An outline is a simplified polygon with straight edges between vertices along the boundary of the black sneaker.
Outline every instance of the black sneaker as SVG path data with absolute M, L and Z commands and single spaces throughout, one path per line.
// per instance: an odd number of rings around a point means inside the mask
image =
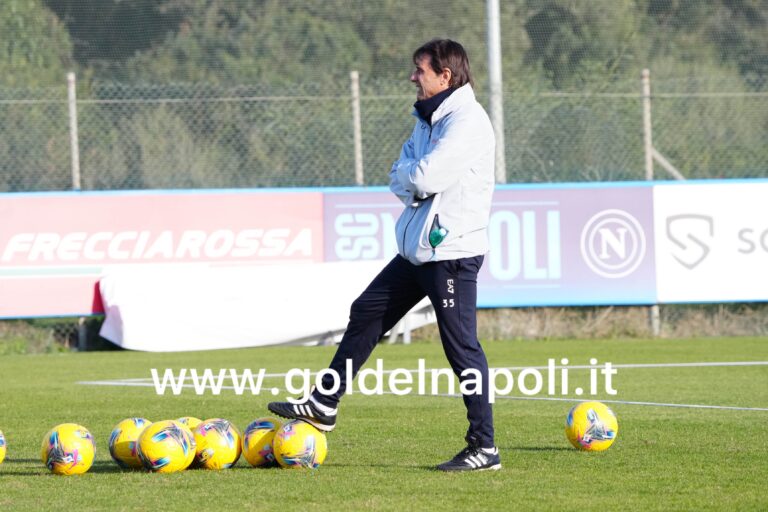
M 471 443 L 452 459 L 437 466 L 436 469 L 442 471 L 474 471 L 495 470 L 502 469 L 498 448 L 488 449 L 484 449 L 475 444 Z
M 311 396 L 300 403 L 295 404 L 288 402 L 272 402 L 268 404 L 268 409 L 273 413 L 284 418 L 301 420 L 310 424 L 319 430 L 326 432 L 330 432 L 335 428 L 337 409 L 332 409 L 317 403 Z

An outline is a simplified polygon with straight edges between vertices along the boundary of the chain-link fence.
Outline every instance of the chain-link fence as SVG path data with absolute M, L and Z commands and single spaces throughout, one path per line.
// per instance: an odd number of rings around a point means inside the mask
M 85 190 L 121 189 L 346 186 L 355 185 L 353 105 L 349 84 L 319 91 L 240 87 L 226 88 L 201 85 L 131 86 L 112 84 L 79 89 L 76 103 L 81 186 Z M 547 182 L 645 179 L 640 77 L 636 77 L 635 92 L 597 93 L 541 93 L 505 91 L 506 157 L 508 182 Z M 652 80 L 653 145 L 687 178 L 729 178 L 768 176 L 768 146 L 764 141 L 768 119 L 768 92 L 727 89 L 724 82 L 719 90 L 702 90 L 696 84 L 656 78 Z M 66 190 L 72 187 L 69 118 L 65 85 L 58 89 L 0 90 L 0 191 Z M 386 185 L 388 170 L 414 123 L 410 115 L 413 92 L 410 83 L 384 82 L 368 84 L 363 76 L 360 103 L 365 185 Z M 485 91 L 478 91 L 479 100 L 486 101 Z
M 219 88 L 207 86 L 146 86 L 104 85 L 78 91 L 77 110 L 81 184 L 85 190 L 175 188 L 355 186 L 352 98 L 346 83 L 332 91 L 274 91 L 253 87 Z M 645 177 L 640 77 L 632 82 L 637 92 L 591 93 L 540 93 L 505 91 L 506 151 L 508 182 L 547 182 L 609 180 L 641 180 Z M 763 142 L 768 124 L 768 92 L 738 90 L 738 84 L 720 82 L 715 89 L 702 88 L 699 82 L 682 82 L 658 78 L 652 81 L 653 145 L 688 178 L 726 178 L 768 176 L 768 146 Z M 4 191 L 66 190 L 72 187 L 69 118 L 65 87 L 33 90 L 0 90 L 0 174 Z M 390 166 L 412 126 L 410 111 L 413 94 L 408 83 L 386 82 L 367 84 L 363 79 L 360 103 L 365 184 L 385 185 Z M 0 323 L 0 353 L 53 351 L 85 345 L 93 349 L 110 346 L 97 336 L 100 319 L 90 319 L 84 326 L 75 319 L 31 323 Z M 739 306 L 715 313 L 739 319 L 730 333 L 746 332 L 742 325 L 754 325 L 755 310 L 741 316 Z M 643 314 L 637 307 L 628 314 L 641 326 Z M 702 311 L 694 308 L 681 318 L 693 318 Z M 687 322 L 677 320 L 674 329 L 682 330 Z M 657 171 L 657 178 L 670 178 L 662 169 Z M 479 99 L 485 103 L 487 96 L 478 90 Z M 580 325 L 571 317 L 569 326 Z
M 0 356 L 36 353 L 53 353 L 74 350 L 118 350 L 117 346 L 101 338 L 98 334 L 103 318 L 97 316 L 86 318 L 49 318 L 18 320 L 6 320 L 0 322 Z
M 71 188 L 71 175 L 69 139 L 69 126 L 67 112 L 66 81 L 61 88 L 0 90 L 0 191 L 19 191 L 64 190 Z
M 356 185 L 355 134 L 350 72 L 359 70 L 362 155 L 365 185 L 382 185 L 414 123 L 410 113 L 416 92 L 407 80 L 412 50 L 431 37 L 448 37 L 461 41 L 470 55 L 478 99 L 488 108 L 487 15 L 486 0 L 443 0 L 439 5 L 429 0 L 131 0 L 9 0 L 0 2 L 0 192 L 137 189 L 350 186 Z M 762 2 L 647 0 L 510 0 L 500 3 L 506 176 L 509 183 L 638 180 L 646 178 L 641 69 L 650 68 L 653 147 L 685 178 L 743 178 L 768 176 L 768 38 L 768 4 Z M 76 320 L 41 325 L 41 348 L 53 338 L 66 346 L 83 340 Z M 77 71 L 76 102 L 69 104 L 66 72 Z M 73 139 L 70 111 L 77 113 L 77 137 Z M 672 177 L 657 165 L 655 179 Z M 74 166 L 72 146 L 78 149 L 79 167 Z

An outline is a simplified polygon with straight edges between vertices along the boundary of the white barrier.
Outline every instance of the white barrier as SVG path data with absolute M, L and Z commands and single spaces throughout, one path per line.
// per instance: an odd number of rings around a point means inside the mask
M 385 265 L 384 261 L 360 261 L 313 264 L 292 264 L 244 267 L 240 266 L 198 266 L 167 268 L 113 270 L 101 279 L 100 286 L 106 316 L 100 335 L 126 349 L 159 352 L 202 350 L 262 346 L 287 343 L 320 343 L 339 340 L 347 324 L 350 305 Z M 435 319 L 425 311 L 426 299 L 413 309 L 421 313 L 413 316 L 410 327 L 414 328 Z

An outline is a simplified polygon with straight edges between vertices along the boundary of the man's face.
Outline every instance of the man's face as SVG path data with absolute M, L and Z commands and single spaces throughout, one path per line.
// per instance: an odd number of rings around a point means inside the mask
M 422 55 L 416 62 L 415 68 L 410 77 L 410 81 L 417 85 L 417 100 L 422 100 L 427 99 L 449 88 L 450 80 L 450 70 L 445 69 L 439 74 L 434 71 L 431 66 L 431 57 L 428 55 Z

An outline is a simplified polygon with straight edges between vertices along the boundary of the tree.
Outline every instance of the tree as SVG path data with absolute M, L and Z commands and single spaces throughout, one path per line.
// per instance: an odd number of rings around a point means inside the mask
M 66 72 L 72 64 L 70 39 L 63 24 L 37 0 L 6 0 L 0 3 L 0 99 L 9 100 L 0 105 L 0 191 L 11 191 L 67 188 L 71 183 L 68 163 L 69 153 L 66 110 Z
M 0 85 L 8 87 L 24 87 L 47 86 L 64 84 L 66 72 L 72 65 L 72 45 L 65 26 L 39 0 L 5 0 L 0 3 Z
M 128 81 L 185 82 L 204 82 L 212 84 L 265 84 L 288 87 L 300 84 L 313 88 L 342 79 L 346 82 L 350 70 L 359 67 L 369 69 L 371 64 L 368 48 L 349 25 L 317 16 L 310 11 L 294 4 L 271 0 L 236 4 L 221 0 L 198 1 L 179 0 L 168 4 L 174 8 L 184 7 L 185 14 L 177 31 L 169 34 L 162 45 L 158 45 L 129 59 L 120 78 Z
M 655 39 L 655 54 L 665 51 L 681 61 L 719 60 L 720 65 L 729 66 L 735 62 L 741 75 L 748 83 L 757 88 L 765 87 L 768 76 L 768 38 L 764 37 L 768 30 L 768 0 L 718 0 L 710 2 L 702 2 L 694 0 L 647 0 L 646 11 L 649 23 L 647 33 Z
M 177 6 L 167 0 L 44 0 L 45 4 L 65 23 L 74 42 L 73 55 L 78 64 L 84 68 L 92 68 L 99 72 L 115 72 L 129 58 L 162 42 L 167 34 L 177 30 L 183 17 L 182 6 Z
M 641 14 L 632 3 L 625 2 L 589 2 L 577 3 L 562 1 L 551 1 L 544 4 L 530 0 L 524 26 L 531 44 L 525 54 L 525 64 L 530 65 L 539 65 L 556 90 L 572 87 L 583 88 L 588 84 L 593 89 L 606 85 L 635 65 L 639 47 L 637 35 Z

